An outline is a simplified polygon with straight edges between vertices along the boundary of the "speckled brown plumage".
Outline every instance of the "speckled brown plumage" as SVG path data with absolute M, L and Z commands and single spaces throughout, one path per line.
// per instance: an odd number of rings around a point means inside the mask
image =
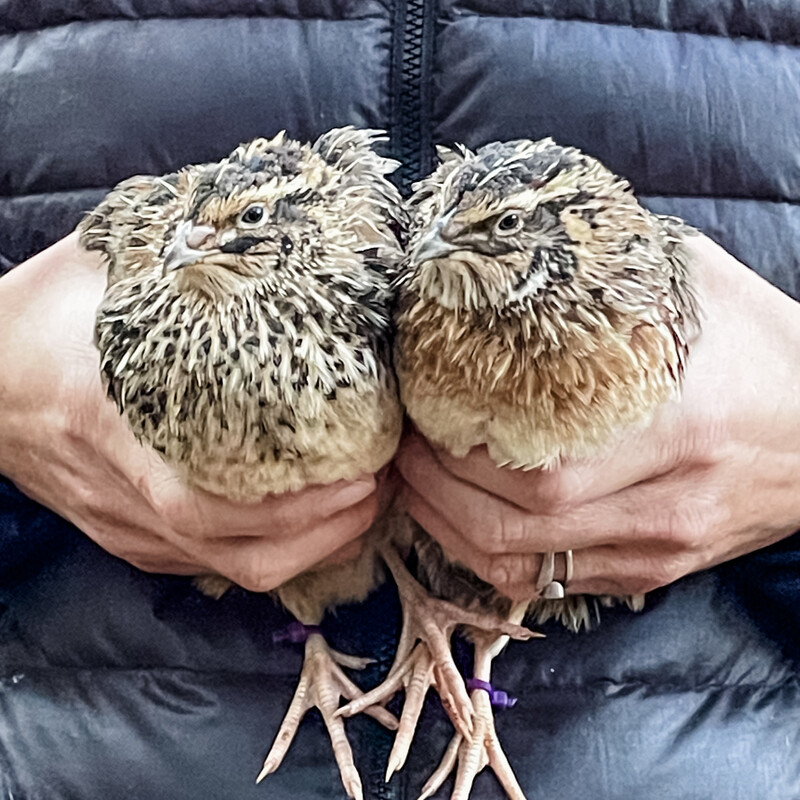
M 131 236 L 152 238 L 148 261 L 133 257 L 113 239 L 115 226 L 108 225 L 114 277 L 98 313 L 97 334 L 106 386 L 136 433 L 200 487 L 241 501 L 374 471 L 392 455 L 399 427 L 393 380 L 388 363 L 388 270 L 399 251 L 383 204 L 394 201 L 388 181 L 377 201 L 364 173 L 377 183 L 386 164 L 375 155 L 358 170 L 335 168 L 313 149 L 283 140 L 257 140 L 219 164 L 188 171 L 188 192 L 159 207 L 149 229 L 131 229 Z M 178 270 L 163 273 L 157 237 L 177 224 L 174 207 L 198 224 L 216 226 L 220 241 L 207 246 L 207 254 Z M 232 224 L 238 214 L 258 201 L 271 210 L 260 241 L 237 253 L 229 245 L 248 244 L 254 233 Z M 273 175 L 264 169 L 276 151 L 284 158 Z M 106 202 L 117 207 L 130 186 L 125 184 Z M 279 172 L 286 162 L 293 165 L 294 173 Z M 154 197 L 144 192 L 143 204 Z
M 411 202 L 414 229 L 398 302 L 395 362 L 403 401 L 411 418 L 427 437 L 459 457 L 481 444 L 498 463 L 520 468 L 555 467 L 564 458 L 578 459 L 591 456 L 629 426 L 646 424 L 655 408 L 678 392 L 691 341 L 700 326 L 682 239 L 692 231 L 678 220 L 652 214 L 637 203 L 628 183 L 579 151 L 546 140 L 490 144 L 474 154 L 465 150 L 445 151 L 443 164 L 418 186 Z M 420 259 L 421 242 L 433 232 L 446 243 L 438 257 Z M 518 218 L 519 231 L 498 235 L 497 224 L 511 214 Z
M 414 198 L 418 242 L 444 208 L 456 210 L 449 224 L 461 227 L 462 249 L 415 265 L 413 240 L 409 270 L 404 277 L 397 321 L 397 367 L 403 400 L 413 420 L 429 437 L 461 456 L 477 444 L 486 444 L 496 461 L 526 468 L 555 465 L 561 457 L 580 457 L 593 453 L 624 425 L 644 421 L 656 406 L 676 392 L 697 315 L 688 283 L 681 239 L 686 229 L 677 220 L 651 215 L 636 202 L 628 185 L 590 158 L 545 142 L 529 146 L 532 160 L 550 152 L 540 171 L 561 163 L 560 171 L 536 189 L 530 189 L 531 175 L 522 174 L 517 192 L 505 187 L 500 169 L 494 181 L 485 177 L 503 151 L 489 145 L 474 158 L 451 158 L 419 188 Z M 530 232 L 520 231 L 516 250 L 506 236 L 497 244 L 479 228 L 516 208 L 529 215 Z M 440 193 L 432 193 L 428 183 L 441 183 Z M 521 159 L 511 163 L 520 170 L 527 163 Z M 493 244 L 509 252 L 491 253 Z
M 395 360 L 402 400 L 410 417 L 426 437 L 458 457 L 483 444 L 496 463 L 522 469 L 557 467 L 562 460 L 589 458 L 633 426 L 646 425 L 657 406 L 678 394 L 692 340 L 699 330 L 699 316 L 684 240 L 692 231 L 679 220 L 651 214 L 637 202 L 628 184 L 590 156 L 547 140 L 487 144 L 475 153 L 464 148 L 440 149 L 442 162 L 433 174 L 418 184 L 410 201 L 413 232 L 399 287 Z M 464 567 L 453 563 L 426 534 L 417 537 L 421 576 L 434 593 L 463 606 L 493 610 L 505 618 L 520 620 L 527 604 L 513 605 Z M 474 773 L 489 760 L 512 798 L 524 797 L 497 743 L 488 705 L 479 716 L 487 743 L 453 745 L 447 756 L 449 768 L 459 759 L 456 800 L 467 798 Z M 574 630 L 590 622 L 588 599 L 569 596 L 561 601 L 533 600 L 526 612 L 539 621 L 555 616 Z M 487 673 L 504 640 L 491 640 L 476 634 L 476 662 Z M 476 699 L 485 707 L 482 691 Z
M 86 248 L 102 250 L 109 263 L 109 286 L 97 314 L 96 332 L 105 387 L 139 440 L 153 447 L 193 485 L 235 500 L 254 501 L 265 495 L 377 472 L 396 451 L 402 416 L 390 363 L 390 282 L 397 262 L 405 219 L 397 192 L 385 176 L 398 165 L 373 151 L 379 133 L 348 128 L 333 130 L 309 146 L 281 135 L 244 144 L 219 163 L 196 166 L 163 178 L 138 177 L 122 183 L 81 225 L 81 240 Z M 379 575 L 374 547 L 369 546 L 350 563 L 309 572 L 275 590 L 283 603 L 305 624 L 318 624 L 325 610 L 339 603 L 364 599 Z M 349 748 L 336 750 L 348 794 L 359 797 L 361 790 Z M 316 664 L 323 650 L 334 663 L 348 663 L 324 650 L 324 643 L 309 640 Z M 220 580 L 205 584 L 217 591 Z

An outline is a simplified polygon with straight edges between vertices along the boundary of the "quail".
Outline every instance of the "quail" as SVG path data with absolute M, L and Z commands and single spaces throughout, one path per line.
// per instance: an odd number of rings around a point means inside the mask
M 692 342 L 700 331 L 700 314 L 685 242 L 694 231 L 678 219 L 653 214 L 638 204 L 629 183 L 586 154 L 548 139 L 490 143 L 473 152 L 463 147 L 439 148 L 439 168 L 415 186 L 408 205 L 412 216 L 409 252 L 398 281 L 394 361 L 403 405 L 418 430 L 437 446 L 460 458 L 477 446 L 485 446 L 496 464 L 521 469 L 551 469 L 565 459 L 588 459 L 633 426 L 645 426 L 656 408 L 679 393 Z M 484 627 L 466 629 L 476 648 L 471 697 L 474 714 L 465 736 L 463 720 L 440 765 L 423 790 L 421 798 L 430 797 L 455 768 L 454 800 L 466 800 L 477 772 L 489 764 L 512 799 L 525 797 L 496 737 L 491 705 L 491 663 L 509 638 Z M 546 600 L 532 587 L 532 600 L 515 604 L 485 583 L 422 532 L 415 537 L 420 577 L 434 596 L 509 623 L 556 618 L 575 631 L 588 623 L 593 599 L 577 596 Z M 450 617 L 426 643 L 438 652 L 458 620 Z M 368 701 L 379 700 L 399 685 L 397 680 L 371 692 Z M 634 608 L 641 608 L 642 597 L 624 598 Z M 363 709 L 365 697 L 350 705 Z M 421 602 L 416 613 L 427 613 Z
M 402 416 L 390 362 L 390 281 L 401 253 L 405 218 L 399 195 L 386 176 L 399 165 L 374 151 L 382 132 L 349 128 L 333 129 L 310 145 L 279 135 L 241 145 L 219 163 L 194 166 L 161 178 L 139 176 L 122 183 L 81 223 L 81 241 L 86 248 L 102 251 L 109 265 L 109 283 L 95 320 L 103 383 L 137 438 L 152 447 L 192 485 L 241 502 L 379 471 L 392 458 L 399 438 Z M 341 696 L 351 699 L 361 694 L 341 667 L 359 668 L 368 662 L 330 649 L 317 628 L 325 611 L 341 603 L 363 600 L 380 578 L 374 534 L 359 556 L 345 564 L 311 569 L 273 592 L 302 625 L 297 638 L 305 641 L 305 659 L 297 691 L 257 780 L 279 766 L 306 711 L 316 706 L 322 711 L 347 795 L 359 799 L 364 795 L 341 718 L 333 717 Z M 202 585 L 211 593 L 225 590 L 226 580 L 211 575 Z M 389 727 L 397 724 L 390 712 L 375 708 L 372 715 Z

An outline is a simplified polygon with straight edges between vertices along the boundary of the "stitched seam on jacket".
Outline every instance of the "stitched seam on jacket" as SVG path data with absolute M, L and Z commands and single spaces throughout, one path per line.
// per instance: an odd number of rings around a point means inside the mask
M 772 691 L 792 687 L 800 690 L 800 676 L 791 674 L 776 682 L 751 682 L 731 683 L 712 681 L 692 685 L 669 681 L 662 682 L 640 678 L 622 680 L 609 677 L 600 677 L 578 683 L 538 683 L 527 680 L 524 690 L 563 691 L 597 690 L 606 687 L 662 690 L 666 692 L 693 692 L 738 690 L 753 691 Z M 294 675 L 268 672 L 195 669 L 188 667 L 152 666 L 102 666 L 86 667 L 62 665 L 26 666 L 16 666 L 0 679 L 0 689 L 12 684 L 20 686 L 28 675 L 39 675 L 45 673 L 61 673 L 70 674 L 91 673 L 126 674 L 149 673 L 156 674 L 161 673 L 250 678 L 284 680 L 288 683 L 296 683 Z M 11 681 L 16 675 L 17 681 Z
M 194 14 L 171 16 L 159 15 L 136 17 L 111 16 L 88 19 L 76 19 L 29 28 L 23 28 L 0 30 L 0 37 L 11 37 L 28 34 L 34 34 L 65 27 L 69 25 L 89 25 L 108 22 L 127 23 L 145 23 L 154 21 L 215 20 L 213 21 L 232 20 L 282 20 L 300 22 L 328 22 L 332 23 L 355 22 L 385 19 L 385 15 L 372 14 L 361 17 L 290 16 L 283 14 L 230 14 L 226 15 L 214 14 L 204 15 Z
M 800 41 L 769 39 L 741 34 L 727 34 L 710 31 L 700 31 L 688 28 L 661 28 L 654 25 L 641 24 L 610 20 L 598 20 L 578 16 L 560 17 L 544 14 L 531 13 L 514 15 L 485 13 L 463 10 L 457 17 L 451 16 L 450 21 L 455 22 L 466 17 L 494 19 L 512 19 L 517 20 L 532 19 L 582 23 L 653 31 L 662 33 L 679 34 L 688 34 L 736 41 L 737 40 L 792 47 L 800 47 Z M 298 21 L 350 22 L 384 18 L 381 14 L 368 15 L 360 17 L 292 16 L 284 14 L 240 14 L 218 15 L 187 14 L 174 16 L 160 15 L 134 17 L 112 16 L 102 16 L 90 19 L 75 19 L 28 28 L 23 27 L 5 30 L 0 30 L 0 36 L 13 36 L 26 33 L 35 33 L 74 24 L 91 24 L 99 22 L 146 22 L 151 20 L 248 19 L 280 19 Z
M 800 47 L 800 41 L 768 39 L 747 35 L 718 33 L 711 31 L 700 31 L 688 28 L 682 29 L 661 28 L 653 25 L 638 24 L 611 20 L 597 20 L 585 17 L 574 16 L 566 17 L 558 17 L 550 15 L 532 13 L 515 15 L 509 14 L 496 14 L 464 11 L 458 16 L 449 18 L 449 22 L 455 22 L 468 17 L 474 18 L 523 20 L 527 19 L 538 20 L 548 20 L 558 22 L 589 24 L 603 26 L 653 31 L 659 33 L 678 35 L 691 35 L 735 41 L 755 42 L 775 46 Z

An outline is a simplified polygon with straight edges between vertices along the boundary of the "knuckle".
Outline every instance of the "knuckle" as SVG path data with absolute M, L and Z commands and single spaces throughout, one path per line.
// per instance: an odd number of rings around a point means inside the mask
M 681 559 L 674 557 L 666 557 L 655 560 L 650 564 L 646 575 L 642 576 L 642 581 L 643 585 L 637 593 L 645 593 L 669 585 L 679 578 L 684 574 L 683 564 Z
M 148 500 L 155 513 L 164 521 L 172 527 L 177 527 L 176 523 L 180 523 L 184 516 L 183 502 L 170 485 L 159 482 L 154 484 L 148 484 L 145 489 Z
M 493 577 L 497 577 L 495 574 L 495 559 L 488 555 L 478 554 L 469 559 L 470 563 L 465 564 L 482 580 L 495 586 Z
M 669 544 L 678 552 L 694 553 L 701 549 L 705 537 L 712 523 L 711 517 L 703 507 L 693 502 L 683 502 L 672 508 L 668 513 L 665 529 L 665 536 Z
M 174 532 L 187 537 L 199 537 L 204 538 L 213 534 L 208 521 L 199 511 L 197 504 L 183 487 L 172 485 L 162 485 L 151 488 L 150 502 L 158 517 Z
M 668 585 L 683 577 L 692 570 L 691 559 L 686 556 L 677 554 L 663 555 L 656 557 L 650 557 L 636 573 L 624 581 L 624 589 L 626 594 L 645 594 Z
M 530 534 L 527 516 L 523 513 L 515 511 L 490 516 L 487 530 L 479 537 L 474 537 L 475 545 L 492 555 L 501 555 L 527 541 Z
M 186 537 L 201 536 L 205 533 L 205 526 L 200 518 L 194 514 L 191 506 L 184 498 L 176 497 L 167 503 L 164 508 L 164 519 L 176 532 Z
M 486 570 L 486 581 L 496 587 L 499 588 L 509 585 L 511 582 L 507 559 L 499 558 L 494 558 L 489 560 Z
M 484 541 L 476 540 L 475 545 L 486 550 L 489 554 L 496 555 L 502 553 L 505 548 L 504 544 L 506 535 L 505 532 L 505 526 L 498 520 L 493 520 L 489 526 Z
M 684 446 L 684 463 L 690 463 L 698 467 L 712 467 L 725 457 L 725 443 L 730 441 L 722 419 L 717 419 L 716 415 L 710 418 L 705 415 L 688 420 L 683 438 Z
M 281 583 L 272 572 L 264 572 L 248 567 L 237 572 L 229 576 L 232 581 L 248 591 L 259 593 L 269 592 Z
M 82 413 L 82 409 L 73 407 L 74 398 L 71 403 L 70 399 L 60 408 L 52 410 L 51 422 L 56 429 L 61 431 L 65 439 L 71 447 L 81 449 L 86 446 L 87 432 L 93 430 L 94 425 L 87 426 L 87 413 Z
M 486 532 L 485 540 L 483 542 L 475 541 L 476 546 L 485 548 L 487 552 L 494 555 L 502 553 L 505 548 L 505 542 L 507 534 L 507 526 L 503 523 L 502 519 L 498 517 L 491 520 Z
M 83 510 L 94 509 L 98 509 L 98 500 L 102 497 L 101 493 L 96 486 L 88 482 L 82 480 L 75 483 L 72 489 L 72 498 L 74 504 Z
M 487 575 L 486 580 L 498 589 L 502 591 L 510 587 L 522 584 L 532 584 L 533 565 L 531 559 L 524 556 L 515 555 L 490 558 L 487 564 Z
M 539 510 L 547 515 L 556 516 L 564 513 L 574 508 L 581 489 L 581 483 L 577 472 L 568 468 L 562 468 L 557 470 L 548 472 L 542 472 L 539 477 L 535 493 L 535 503 Z

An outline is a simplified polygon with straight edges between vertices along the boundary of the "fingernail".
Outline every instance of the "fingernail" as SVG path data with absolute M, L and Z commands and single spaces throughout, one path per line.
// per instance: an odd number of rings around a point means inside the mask
M 360 477 L 351 482 L 347 483 L 335 493 L 335 501 L 345 507 L 354 505 L 366 498 L 376 490 L 376 482 L 372 475 L 367 476 Z

